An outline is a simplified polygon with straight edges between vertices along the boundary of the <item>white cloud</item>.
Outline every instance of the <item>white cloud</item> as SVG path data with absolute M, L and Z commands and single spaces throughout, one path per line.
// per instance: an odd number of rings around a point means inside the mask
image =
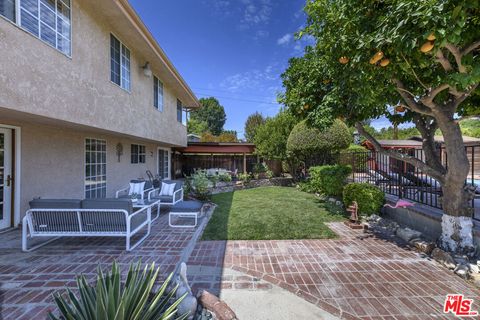
M 269 65 L 262 70 L 256 69 L 251 70 L 244 72 L 235 74 L 227 77 L 220 83 L 220 87 L 231 92 L 237 92 L 244 89 L 257 89 L 261 87 L 271 88 L 271 82 L 279 80 L 279 74 L 273 65 Z
M 280 45 L 286 45 L 290 43 L 293 39 L 293 35 L 289 33 L 286 34 L 277 40 L 277 44 Z

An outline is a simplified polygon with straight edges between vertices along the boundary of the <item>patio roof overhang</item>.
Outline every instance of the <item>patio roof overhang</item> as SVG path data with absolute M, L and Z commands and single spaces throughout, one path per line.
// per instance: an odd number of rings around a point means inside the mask
M 255 145 L 247 143 L 188 143 L 188 146 L 185 148 L 181 148 L 175 149 L 182 153 L 197 154 L 253 154 L 255 150 Z

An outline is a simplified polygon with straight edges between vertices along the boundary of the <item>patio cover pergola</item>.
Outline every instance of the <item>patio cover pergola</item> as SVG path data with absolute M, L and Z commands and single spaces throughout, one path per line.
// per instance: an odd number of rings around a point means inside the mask
M 174 166 L 178 168 L 181 167 L 183 173 L 189 174 L 194 169 L 198 168 L 202 169 L 215 168 L 223 168 L 232 171 L 238 170 L 238 172 L 251 172 L 253 164 L 258 162 L 258 157 L 254 155 L 255 145 L 250 143 L 199 142 L 189 142 L 187 148 L 177 148 L 176 151 L 180 152 L 179 163 Z

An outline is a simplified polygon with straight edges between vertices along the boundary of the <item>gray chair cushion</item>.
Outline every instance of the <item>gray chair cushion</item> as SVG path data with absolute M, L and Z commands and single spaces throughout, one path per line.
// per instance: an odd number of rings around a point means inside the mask
M 35 199 L 29 202 L 29 204 L 31 209 L 80 209 L 81 207 L 81 200 L 77 199 Z
M 123 199 L 108 198 L 104 199 L 88 199 L 82 200 L 82 209 L 111 209 L 126 210 L 130 215 L 133 211 L 132 201 L 129 199 Z
M 169 203 L 173 202 L 173 196 L 168 196 L 164 195 L 164 196 L 157 195 L 151 198 L 155 200 L 160 200 L 162 202 L 169 202 Z
M 203 205 L 201 202 L 197 201 L 184 201 L 176 204 L 172 207 L 170 211 L 173 212 L 200 212 Z

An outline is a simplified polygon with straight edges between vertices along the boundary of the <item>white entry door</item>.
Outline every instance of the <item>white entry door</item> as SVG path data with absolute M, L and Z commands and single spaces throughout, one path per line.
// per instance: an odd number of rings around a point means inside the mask
M 12 171 L 12 129 L 0 128 L 0 229 L 11 227 L 11 194 L 13 186 Z

